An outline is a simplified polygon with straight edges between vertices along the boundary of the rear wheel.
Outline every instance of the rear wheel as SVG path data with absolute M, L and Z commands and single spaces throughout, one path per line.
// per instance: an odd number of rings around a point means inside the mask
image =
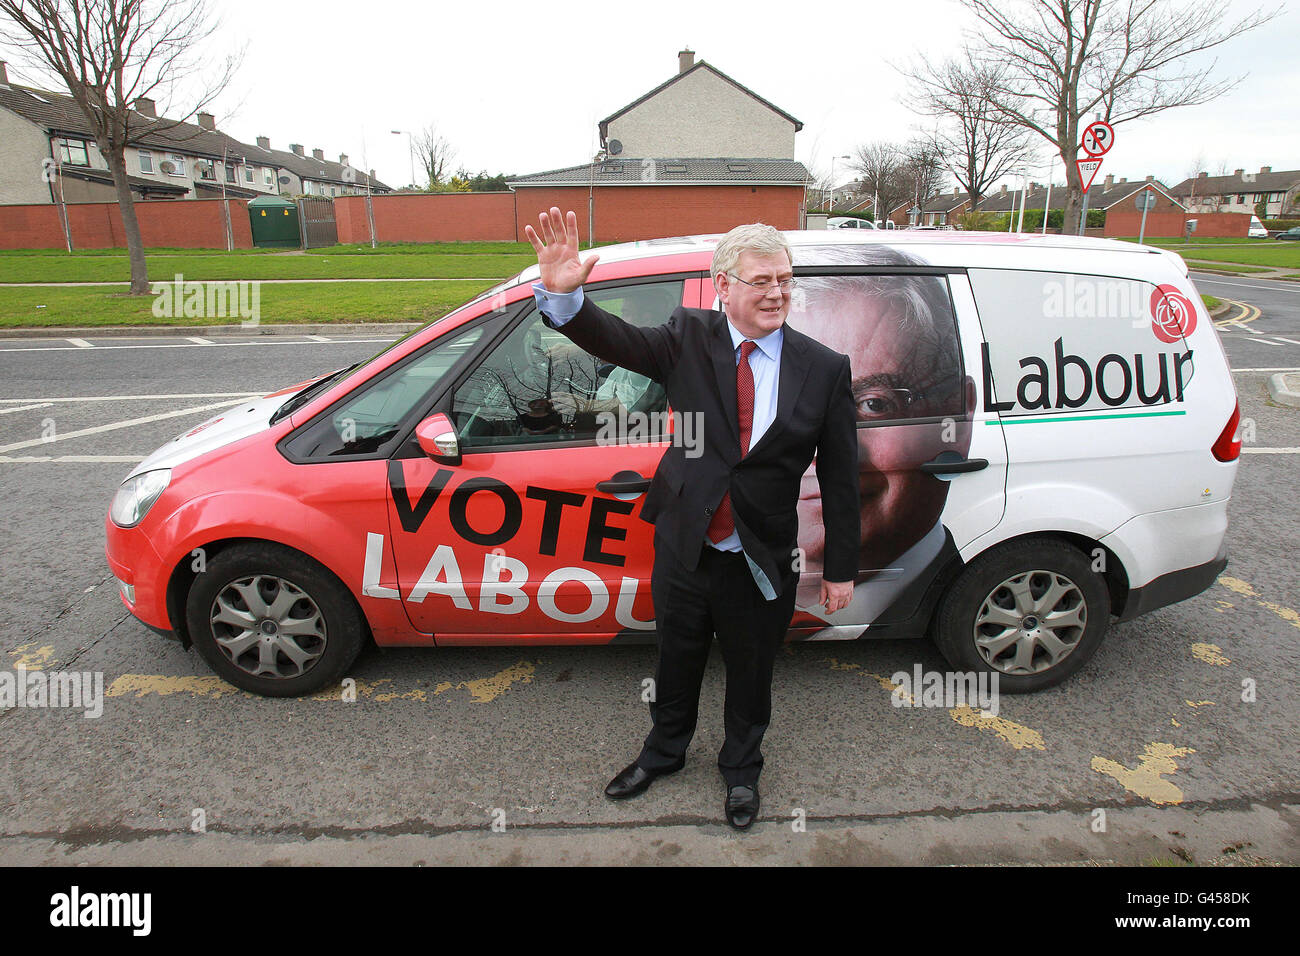
M 1107 585 L 1083 554 L 1064 541 L 1043 539 L 1007 542 L 983 554 L 964 569 L 942 597 L 936 616 L 934 638 L 942 654 L 955 669 L 999 674 L 999 690 L 1008 693 L 1031 692 L 1058 684 L 1084 665 L 1100 644 L 1108 624 L 1110 608 Z
M 241 689 L 272 697 L 304 695 L 336 683 L 353 663 L 362 646 L 366 626 L 347 588 L 326 568 L 297 550 L 269 543 L 247 543 L 220 552 L 196 578 L 186 600 L 187 623 L 195 647 L 219 676 Z

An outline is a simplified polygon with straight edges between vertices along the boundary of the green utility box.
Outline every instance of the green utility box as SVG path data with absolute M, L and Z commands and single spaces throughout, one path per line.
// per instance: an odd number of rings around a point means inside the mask
M 276 196 L 263 196 L 250 201 L 248 205 L 254 247 L 270 247 L 301 248 L 301 241 L 299 219 L 296 205 L 292 201 Z

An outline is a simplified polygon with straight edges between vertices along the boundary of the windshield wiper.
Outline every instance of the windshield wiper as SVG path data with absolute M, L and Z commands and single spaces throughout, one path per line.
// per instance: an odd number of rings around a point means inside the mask
M 271 418 L 269 424 L 273 425 L 301 407 L 310 399 L 343 375 L 358 367 L 362 363 L 358 362 L 345 368 L 340 369 L 319 380 L 288 399 L 274 414 Z

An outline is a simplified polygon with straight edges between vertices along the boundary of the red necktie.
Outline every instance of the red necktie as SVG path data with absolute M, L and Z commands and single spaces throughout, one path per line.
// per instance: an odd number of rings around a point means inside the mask
M 748 452 L 752 429 L 754 405 L 754 380 L 748 358 L 757 344 L 747 340 L 740 344 L 741 355 L 737 368 L 737 402 L 741 452 L 742 457 Z M 735 532 L 729 491 L 724 494 L 713 516 L 707 530 L 708 537 L 715 545 Z

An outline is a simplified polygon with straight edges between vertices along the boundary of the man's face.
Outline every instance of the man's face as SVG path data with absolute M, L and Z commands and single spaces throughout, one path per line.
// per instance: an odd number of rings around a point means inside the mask
M 791 291 L 782 292 L 777 283 L 791 278 L 793 273 L 789 259 L 784 252 L 774 254 L 760 255 L 748 250 L 741 253 L 737 264 L 730 274 L 720 272 L 714 275 L 714 280 L 729 320 L 747 338 L 762 338 L 780 327 L 788 316 L 791 300 Z M 765 292 L 746 283 L 766 284 L 771 287 Z
M 919 541 L 938 521 L 946 500 L 948 483 L 916 469 L 946 450 L 966 456 L 970 443 L 970 426 L 961 418 L 974 393 L 972 385 L 961 379 L 952 348 L 941 348 L 915 331 L 907 332 L 901 315 L 884 301 L 848 290 L 843 294 L 810 297 L 807 312 L 796 315 L 795 327 L 850 358 L 858 423 L 896 422 L 858 429 L 861 507 L 861 570 L 890 568 L 902 553 Z M 799 506 L 800 545 L 804 550 L 808 572 L 822 569 L 824 534 L 820 491 L 813 468 L 803 476 Z M 949 416 L 949 423 L 929 420 Z

